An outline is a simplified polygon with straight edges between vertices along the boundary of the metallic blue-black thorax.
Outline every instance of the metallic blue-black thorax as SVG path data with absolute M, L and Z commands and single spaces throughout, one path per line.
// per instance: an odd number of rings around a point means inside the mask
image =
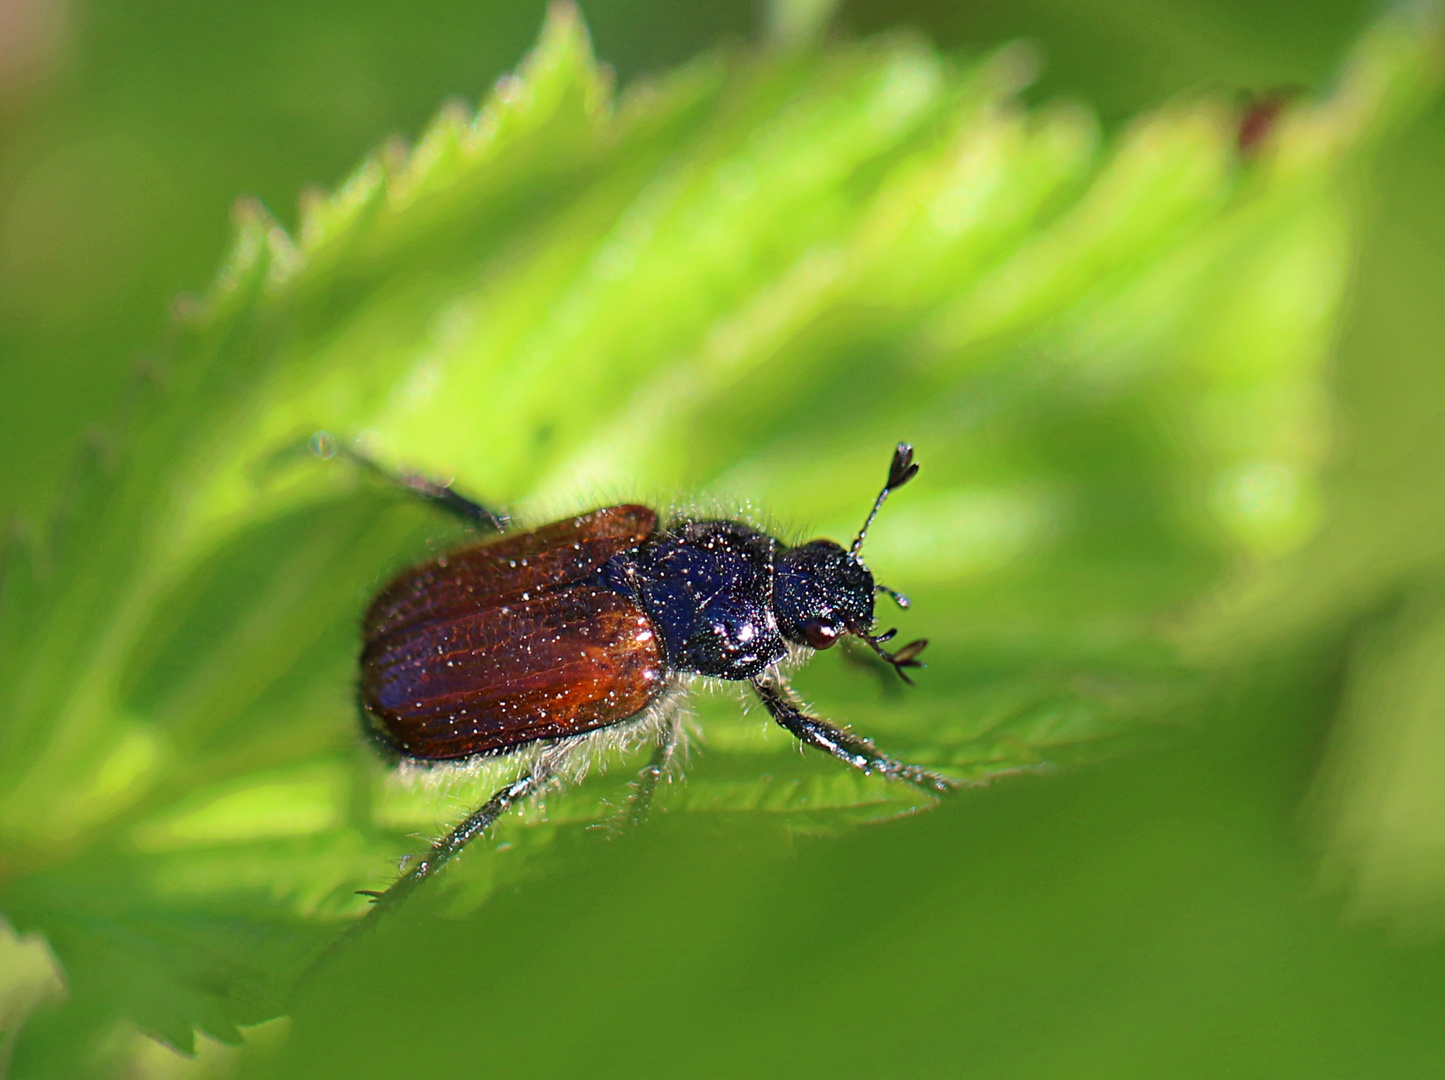
M 633 550 L 613 557 L 601 569 L 603 584 L 634 599 L 647 614 L 659 635 L 668 661 L 674 668 L 736 681 L 751 678 L 786 655 L 787 647 L 774 613 L 774 576 L 779 542 L 741 523 L 724 521 L 683 521 Z

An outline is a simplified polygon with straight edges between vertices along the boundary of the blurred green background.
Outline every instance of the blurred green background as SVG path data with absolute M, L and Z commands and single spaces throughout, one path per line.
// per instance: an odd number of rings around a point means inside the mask
M 1042 208 L 996 244 L 1028 248 L 1034 238 L 1100 251 L 1080 277 L 1111 283 L 1036 303 L 1043 314 L 999 315 L 1011 294 L 950 308 L 949 276 L 972 268 L 940 257 L 936 288 L 885 261 L 803 331 L 784 335 L 797 367 L 761 367 L 715 398 L 667 380 L 684 347 L 647 336 L 647 288 L 593 317 L 619 344 L 593 358 L 611 395 L 593 417 L 546 414 L 580 375 L 564 366 L 519 389 L 492 433 L 385 405 L 413 385 L 387 367 L 356 403 L 336 355 L 393 317 L 466 293 L 444 274 L 406 269 L 421 240 L 340 255 L 340 286 L 259 302 L 262 345 L 197 318 L 194 342 L 171 316 L 178 292 L 205 293 L 232 235 L 238 195 L 255 195 L 289 229 L 308 186 L 332 189 L 393 132 L 414 140 L 446 98 L 477 102 L 535 41 L 544 5 L 19 3 L 0 11 L 0 512 L 40 536 L 56 506 L 79 513 L 0 621 L 0 910 L 23 933 L 43 935 L 66 974 L 68 998 L 49 993 L 40 936 L 5 943 L 0 1013 L 13 1076 L 1426 1076 L 1445 1071 L 1445 115 L 1418 71 L 1395 121 L 1354 122 L 1344 106 L 1283 143 L 1295 159 L 1215 163 L 1212 125 L 1250 97 L 1285 90 L 1306 110 L 1338 96 L 1337 73 L 1384 11 L 1374 5 L 1113 1 L 1013 5 L 845 2 L 820 47 L 836 68 L 777 59 L 779 74 L 698 91 L 697 143 L 659 122 L 636 171 L 665 168 L 674 147 L 742 141 L 815 83 L 851 102 L 876 61 L 847 50 L 898 27 L 937 47 L 953 66 L 938 85 L 966 87 L 974 65 L 1006 42 L 1039 44 L 1040 78 L 1019 91 L 1039 120 L 1040 157 L 1016 156 L 1003 173 L 1016 191 L 1055 167 Z M 640 834 L 612 844 L 588 828 L 628 770 L 502 837 L 529 857 L 525 871 L 479 855 L 459 869 L 457 887 L 383 930 L 302 990 L 238 1052 L 205 1035 L 188 1059 L 164 1044 L 187 1045 L 190 1026 L 228 1038 L 236 1025 L 267 1019 L 299 964 L 354 911 L 349 888 L 376 884 L 463 796 L 325 835 L 329 847 L 187 847 L 185 796 L 262 790 L 230 818 L 305 815 L 333 783 L 358 802 L 387 790 L 348 740 L 346 614 L 385 570 L 440 535 L 379 493 L 303 479 L 271 501 L 239 495 L 239 476 L 311 424 L 371 429 L 397 460 L 456 471 L 474 489 L 509 500 L 588 501 L 598 489 L 750 497 L 777 520 L 843 530 L 866 505 L 891 439 L 913 437 L 926 471 L 875 532 L 887 580 L 915 594 L 918 610 L 899 620 L 934 639 L 932 665 L 913 698 L 829 656 L 799 679 L 812 697 L 900 752 L 952 766 L 964 777 L 1021 770 L 926 813 L 850 828 L 910 807 L 910 797 L 841 779 L 736 721 L 736 702 L 704 706 L 705 729 L 689 784 Z M 593 1 L 584 9 L 595 52 L 626 87 L 707 52 L 742 70 L 781 16 L 747 4 Z M 894 147 L 892 127 L 837 180 L 782 172 L 803 256 L 851 236 L 856 205 L 879 189 L 907 209 L 908 153 L 926 157 L 944 119 L 923 121 Z M 641 185 L 606 144 L 529 204 L 507 204 L 560 254 L 570 235 L 599 236 Z M 1126 185 L 1097 223 L 1052 231 L 1149 113 L 1173 133 L 1184 206 Z M 161 516 L 141 480 L 172 468 L 182 483 L 214 468 L 222 480 L 179 514 L 180 580 L 88 552 Z M 53 661 L 55 686 L 89 685 L 89 661 L 108 676 L 71 745 L 52 749 L 44 694 L 16 670 Z M 483 311 L 548 310 L 550 247 L 488 271 Z M 162 370 L 170 355 L 218 357 L 211 382 L 175 380 L 198 425 L 133 403 L 132 374 Z M 1218 480 L 1239 474 L 1241 491 L 1276 474 L 1246 468 L 1260 454 L 1294 468 L 1300 494 L 1277 518 L 1219 509 Z M 211 410 L 229 391 L 224 373 L 256 356 L 280 355 L 278 384 L 255 412 Z M 76 780 L 94 747 L 152 746 L 158 780 Z M 87 635 L 131 609 L 106 593 L 110 578 L 156 582 L 115 657 Z M 710 278 L 705 311 L 749 311 L 751 267 Z M 316 686 L 262 685 L 250 676 L 294 663 L 328 673 Z M 276 598 L 294 577 L 331 587 L 332 609 Z M 1019 52 L 992 61 L 1001 102 L 1033 61 Z M 176 763 L 244 760 L 270 787 Z M 703 418 L 699 446 L 664 423 L 671 407 Z M 656 353 L 663 379 L 625 368 L 628 345 Z M 868 231 L 911 238 L 883 212 L 858 211 Z M 536 296 L 493 284 L 524 266 Z M 1099 128 L 1047 103 L 1075 100 L 1097 114 Z M 988 105 L 959 129 L 994 123 L 1007 105 Z M 136 457 L 116 416 L 139 413 Z M 656 255 L 659 280 L 697 268 Z M 86 452 L 101 463 L 98 483 L 71 464 Z M 929 547 L 939 529 L 975 556 Z

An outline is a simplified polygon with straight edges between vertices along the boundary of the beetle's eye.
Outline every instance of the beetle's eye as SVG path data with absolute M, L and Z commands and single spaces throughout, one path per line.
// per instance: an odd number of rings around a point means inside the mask
M 841 633 L 840 627 L 830 619 L 812 619 L 803 624 L 802 628 L 803 634 L 809 646 L 816 650 L 823 650 L 832 646 L 837 640 Z

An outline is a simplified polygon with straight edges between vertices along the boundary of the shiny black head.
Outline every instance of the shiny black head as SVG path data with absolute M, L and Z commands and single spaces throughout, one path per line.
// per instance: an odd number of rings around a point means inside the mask
M 843 635 L 853 633 L 871 646 L 879 655 L 893 665 L 905 682 L 911 682 L 903 668 L 923 666 L 915 659 L 928 642 L 918 640 L 891 654 L 881 647 L 897 633 L 895 629 L 876 636 L 872 633 L 875 594 L 885 592 L 906 609 L 908 598 L 876 583 L 860 556 L 867 531 L 891 491 L 909 481 L 918 472 L 909 444 L 899 444 L 894 454 L 888 478 L 860 532 L 849 549 L 824 538 L 784 551 L 777 559 L 773 609 L 785 640 L 816 649 L 828 649 Z
M 871 572 L 842 546 L 830 540 L 819 539 L 783 552 L 777 559 L 774 600 L 774 609 L 779 628 L 787 640 L 817 649 L 826 649 L 845 633 L 871 627 L 873 622 L 875 586 Z

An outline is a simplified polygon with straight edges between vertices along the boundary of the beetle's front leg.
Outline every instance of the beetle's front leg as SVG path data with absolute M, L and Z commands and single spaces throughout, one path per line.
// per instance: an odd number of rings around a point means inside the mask
M 339 455 L 343 456 L 368 472 L 421 498 L 467 523 L 487 531 L 503 532 L 507 524 L 506 516 L 456 492 L 449 483 L 438 482 L 420 474 L 407 472 L 393 473 L 330 433 L 320 431 L 312 437 L 311 446 L 316 456 L 326 459 Z
M 921 767 L 896 761 L 879 751 L 870 740 L 806 713 L 794 697 L 790 687 L 781 677 L 764 675 L 752 680 L 752 684 L 760 699 L 776 721 L 802 742 L 829 753 L 865 773 L 877 772 L 886 776 L 906 781 L 932 793 L 945 793 L 958 785 L 955 781 Z

